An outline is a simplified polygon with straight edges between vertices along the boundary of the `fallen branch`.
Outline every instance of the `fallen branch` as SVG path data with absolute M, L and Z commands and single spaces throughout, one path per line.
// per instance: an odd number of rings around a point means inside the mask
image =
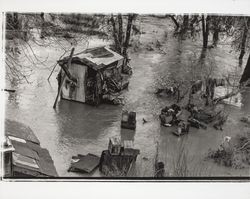
M 9 92 L 16 92 L 16 90 L 12 89 L 4 89 L 4 91 Z
M 243 83 L 237 87 L 238 88 L 229 93 L 224 96 L 216 98 L 213 100 L 213 104 L 216 104 L 220 102 L 225 99 L 232 97 L 238 94 L 238 93 L 243 91 L 249 83 L 249 81 L 247 81 Z
M 241 89 L 237 88 L 239 89 L 236 89 L 236 90 L 229 93 L 223 96 L 216 98 L 213 100 L 213 104 L 216 104 L 224 100 L 225 99 L 232 97 L 236 95 L 241 91 L 243 90 Z
M 66 78 L 66 73 L 63 74 L 65 75 L 63 75 L 60 87 L 58 88 L 58 92 L 54 103 L 53 107 L 55 110 L 57 102 L 62 90 L 64 83 L 64 82 Z M 72 48 L 71 53 L 68 60 L 68 68 L 72 67 L 71 66 L 71 63 L 74 52 L 74 50 L 76 49 Z

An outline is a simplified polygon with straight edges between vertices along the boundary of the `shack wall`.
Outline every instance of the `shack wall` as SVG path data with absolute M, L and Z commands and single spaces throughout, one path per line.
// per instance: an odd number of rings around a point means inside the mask
M 87 66 L 79 64 L 73 63 L 69 69 L 69 71 L 73 77 L 75 77 L 77 80 L 77 86 L 73 86 L 70 84 L 70 80 L 66 77 L 62 90 L 62 98 L 65 99 L 72 100 L 85 103 L 84 102 L 86 101 L 86 84 L 87 70 Z M 63 73 L 62 74 L 63 76 Z

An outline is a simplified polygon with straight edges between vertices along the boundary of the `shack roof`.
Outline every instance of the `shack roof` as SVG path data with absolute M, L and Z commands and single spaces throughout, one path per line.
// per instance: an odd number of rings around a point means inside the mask
M 38 139 L 33 132 L 30 127 L 27 126 L 22 123 L 7 119 L 5 121 L 5 134 L 9 136 L 13 136 L 22 139 L 27 140 L 34 143 L 39 144 L 40 144 L 39 140 Z
M 39 142 L 32 130 L 28 127 L 21 123 L 15 121 L 9 120 L 5 120 L 5 134 L 7 138 L 10 142 L 14 149 L 13 154 L 13 164 L 17 167 L 23 170 L 30 171 L 34 171 L 46 176 L 54 177 L 58 176 L 55 168 L 54 163 L 50 155 L 48 150 L 41 147 Z
M 76 63 L 85 65 L 94 69 L 95 70 L 100 70 L 109 66 L 113 63 L 117 61 L 119 61 L 123 59 L 123 56 L 115 52 L 109 48 L 104 46 L 103 46 L 101 47 L 100 47 L 88 49 L 82 52 L 75 55 L 72 59 L 72 63 Z M 68 60 L 69 57 L 66 57 L 61 60 L 58 61 L 59 65 L 66 64 Z

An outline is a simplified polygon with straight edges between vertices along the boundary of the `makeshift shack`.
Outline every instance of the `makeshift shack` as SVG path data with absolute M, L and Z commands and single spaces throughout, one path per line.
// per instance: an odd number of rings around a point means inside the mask
M 96 48 L 88 49 L 80 53 L 73 55 L 71 59 L 71 64 L 68 64 L 70 57 L 66 57 L 58 61 L 58 63 L 62 68 L 58 76 L 58 82 L 59 88 L 62 83 L 61 99 L 64 99 L 86 103 L 90 104 L 95 105 L 99 104 L 102 100 L 114 100 L 111 95 L 120 91 L 124 88 L 128 86 L 128 75 L 122 74 L 122 69 L 124 61 L 124 57 L 108 48 L 109 47 L 98 47 Z M 64 76 L 66 72 L 66 77 L 65 81 L 61 82 Z
M 9 120 L 5 120 L 5 141 L 3 149 L 4 163 L 4 176 L 7 177 L 56 177 L 58 176 L 52 159 L 47 149 L 42 148 L 39 141 L 31 129 L 21 123 Z

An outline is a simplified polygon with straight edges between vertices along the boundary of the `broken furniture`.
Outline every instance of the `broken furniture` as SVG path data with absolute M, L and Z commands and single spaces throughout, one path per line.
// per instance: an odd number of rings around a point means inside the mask
M 113 137 L 109 139 L 109 141 L 108 150 L 104 150 L 101 155 L 100 164 L 99 168 L 102 173 L 107 176 L 117 177 L 126 176 L 134 163 L 135 163 L 137 156 L 140 152 L 138 149 L 134 149 L 134 144 L 132 140 L 127 140 L 121 141 L 120 137 Z
M 188 121 L 189 122 L 191 127 L 194 127 L 198 129 L 201 128 L 206 129 L 207 128 L 206 124 L 205 124 L 202 122 L 201 122 L 198 120 L 194 118 L 189 118 Z
M 188 122 L 180 121 L 178 125 L 177 130 L 172 132 L 173 134 L 177 136 L 181 136 L 189 133 L 189 129 L 190 125 Z
M 178 125 L 179 121 L 177 118 L 181 113 L 182 112 L 180 106 L 179 106 L 175 104 L 170 105 L 172 106 L 167 106 L 161 110 L 161 113 L 159 117 L 160 117 L 161 123 L 164 126 L 168 127 L 174 125 Z
M 123 111 L 122 116 L 121 124 L 121 128 L 132 129 L 130 130 L 135 130 L 136 126 L 136 112 L 133 112 Z

